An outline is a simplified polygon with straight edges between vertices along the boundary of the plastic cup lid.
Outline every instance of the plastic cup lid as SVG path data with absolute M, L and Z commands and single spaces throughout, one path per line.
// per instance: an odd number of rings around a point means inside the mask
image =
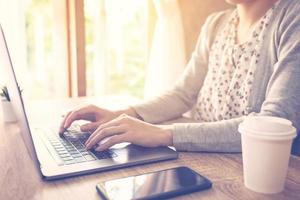
M 243 122 L 239 125 L 239 131 L 242 132 L 247 132 L 251 134 L 252 135 L 260 136 L 279 137 L 287 137 L 296 136 L 296 129 L 292 126 L 292 122 L 286 119 L 281 118 L 277 117 L 265 116 L 247 116 L 249 117 L 245 117 Z

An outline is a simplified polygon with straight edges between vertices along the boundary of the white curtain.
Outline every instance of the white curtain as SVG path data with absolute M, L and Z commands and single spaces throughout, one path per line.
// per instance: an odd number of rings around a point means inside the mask
M 148 99 L 158 95 L 167 89 L 173 86 L 177 79 L 183 71 L 186 64 L 186 59 L 185 46 L 183 26 L 179 6 L 178 0 L 153 0 L 157 14 L 158 18 L 155 29 L 153 39 L 152 47 L 150 53 L 149 60 L 147 68 L 147 73 L 145 87 L 145 98 Z
M 26 65 L 26 48 L 25 23 L 25 17 L 24 8 L 27 2 L 28 1 L 13 0 L 9 1 L 5 0 L 0 0 L 0 22 L 2 27 L 5 34 L 6 40 L 8 44 L 11 58 L 15 67 L 19 70 L 21 75 L 23 73 L 22 66 Z M 0 80 L 1 84 L 5 84 L 1 74 Z
M 18 79 L 20 86 L 24 91 L 23 96 L 31 98 L 40 98 L 67 97 L 67 47 L 66 20 L 61 16 L 65 16 L 65 8 L 60 0 L 56 0 L 46 1 L 42 3 L 36 3 L 31 0 L 0 0 L 0 22 L 4 31 L 12 60 Z M 28 15 L 30 13 L 36 16 L 29 20 Z M 45 11 L 38 9 L 44 6 Z M 0 74 L 0 83 L 1 85 L 2 74 Z M 48 15 L 50 19 L 46 22 Z M 50 36 L 51 40 L 45 36 Z M 30 45 L 32 48 L 27 47 Z

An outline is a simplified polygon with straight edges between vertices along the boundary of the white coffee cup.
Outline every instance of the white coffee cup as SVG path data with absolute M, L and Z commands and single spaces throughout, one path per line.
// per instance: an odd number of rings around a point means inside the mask
M 238 129 L 241 134 L 242 142 L 243 170 L 244 176 L 244 184 L 249 189 L 256 192 L 269 194 L 281 192 L 284 188 L 291 149 L 292 141 L 296 136 L 296 130 L 292 125 L 292 123 L 288 120 L 276 117 L 264 116 L 249 116 L 244 118 L 244 121 L 240 124 Z

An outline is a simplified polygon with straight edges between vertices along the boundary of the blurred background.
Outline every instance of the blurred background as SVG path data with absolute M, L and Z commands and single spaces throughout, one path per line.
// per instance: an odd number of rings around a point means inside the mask
M 16 72 L 25 96 L 30 99 L 45 99 L 85 96 L 114 95 L 127 95 L 139 98 L 150 98 L 173 86 L 176 80 L 183 70 L 194 48 L 202 25 L 206 17 L 212 12 L 228 8 L 224 1 L 216 0 L 9 0 L 0 0 L 0 22 L 6 35 L 8 45 Z M 5 74 L 0 74 L 0 84 Z

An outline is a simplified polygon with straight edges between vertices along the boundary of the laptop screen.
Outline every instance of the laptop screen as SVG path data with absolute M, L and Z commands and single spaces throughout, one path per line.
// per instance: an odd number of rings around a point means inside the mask
M 11 58 L 8 49 L 3 30 L 0 24 L 0 30 L 1 28 L 0 35 L 0 75 L 8 89 L 12 105 L 20 126 L 20 132 L 31 157 L 36 164 L 40 163 L 38 162 L 29 127 L 27 118 L 20 90 L 17 82 L 15 73 L 12 64 Z

